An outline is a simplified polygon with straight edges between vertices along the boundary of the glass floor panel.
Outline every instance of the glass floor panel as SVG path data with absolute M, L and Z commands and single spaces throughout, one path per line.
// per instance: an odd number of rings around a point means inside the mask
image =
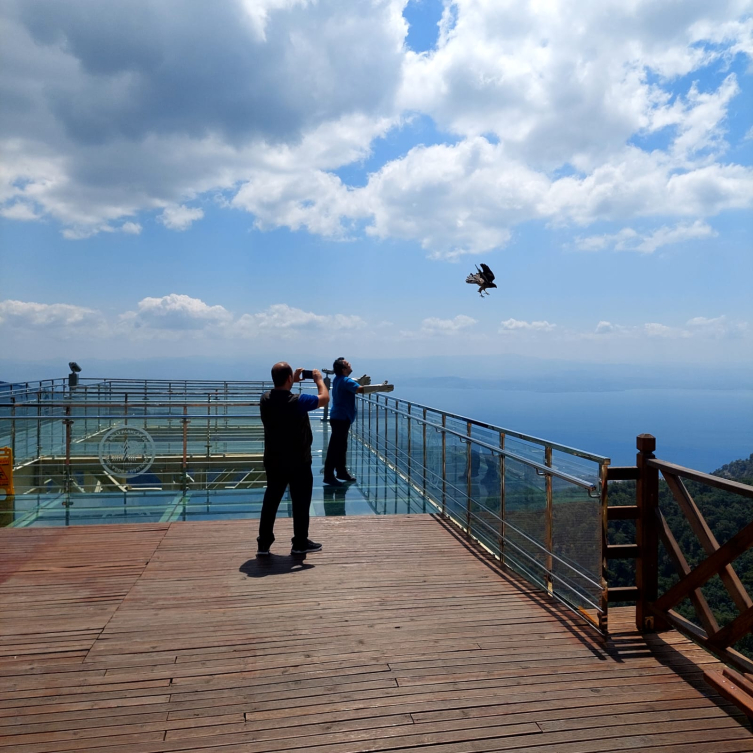
M 88 525 L 122 523 L 154 523 L 161 522 L 259 518 L 265 489 L 231 489 L 189 490 L 185 497 L 181 492 L 152 490 L 122 492 L 26 494 L 0 500 L 0 526 L 22 527 Z M 329 436 L 328 427 L 317 419 L 312 419 L 314 442 L 312 446 L 314 482 L 310 512 L 312 516 L 335 516 L 407 514 L 436 512 L 436 508 L 419 492 L 361 443 L 351 438 L 349 443 L 348 466 L 358 482 L 334 489 L 323 485 L 323 461 Z M 278 510 L 278 517 L 292 517 L 290 497 L 287 491 Z

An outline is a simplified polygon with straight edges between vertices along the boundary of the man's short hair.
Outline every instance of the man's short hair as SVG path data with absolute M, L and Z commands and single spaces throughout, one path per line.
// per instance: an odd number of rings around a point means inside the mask
M 291 366 L 285 362 L 278 362 L 272 367 L 271 372 L 272 379 L 275 387 L 280 387 L 284 386 L 288 379 L 293 373 Z
M 344 370 L 344 364 L 346 360 L 344 357 L 339 357 L 334 361 L 333 366 L 333 370 L 336 375 L 342 375 Z

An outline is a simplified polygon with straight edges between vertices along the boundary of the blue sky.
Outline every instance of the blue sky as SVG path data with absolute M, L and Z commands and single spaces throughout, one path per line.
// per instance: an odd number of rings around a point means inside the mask
M 300 354 L 399 357 L 481 354 L 534 356 L 598 362 L 753 364 L 753 241 L 752 3 L 739 1 L 511 2 L 504 0 L 225 0 L 221 2 L 8 0 L 1 5 L 0 143 L 0 348 L 16 361 L 199 356 L 241 359 L 247 354 L 294 359 Z M 482 261 L 493 267 L 499 288 L 482 300 L 464 277 Z

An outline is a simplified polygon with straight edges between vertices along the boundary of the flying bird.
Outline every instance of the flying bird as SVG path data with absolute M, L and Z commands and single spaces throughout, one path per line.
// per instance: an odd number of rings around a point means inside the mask
M 498 287 L 494 283 L 495 276 L 490 268 L 482 262 L 480 270 L 476 264 L 477 272 L 475 273 L 469 274 L 466 279 L 466 283 L 479 285 L 479 293 L 482 298 L 485 292 L 489 288 L 494 288 Z

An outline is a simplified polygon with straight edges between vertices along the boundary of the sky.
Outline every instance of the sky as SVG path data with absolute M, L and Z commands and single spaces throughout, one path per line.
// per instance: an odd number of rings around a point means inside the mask
M 337 357 L 521 356 L 601 363 L 716 365 L 753 368 L 753 107 L 753 3 L 744 0 L 335 0 L 0 0 L 0 352 L 17 361 L 71 361 L 195 357 L 210 359 Z M 493 269 L 498 287 L 482 299 L 465 278 L 482 261 Z

